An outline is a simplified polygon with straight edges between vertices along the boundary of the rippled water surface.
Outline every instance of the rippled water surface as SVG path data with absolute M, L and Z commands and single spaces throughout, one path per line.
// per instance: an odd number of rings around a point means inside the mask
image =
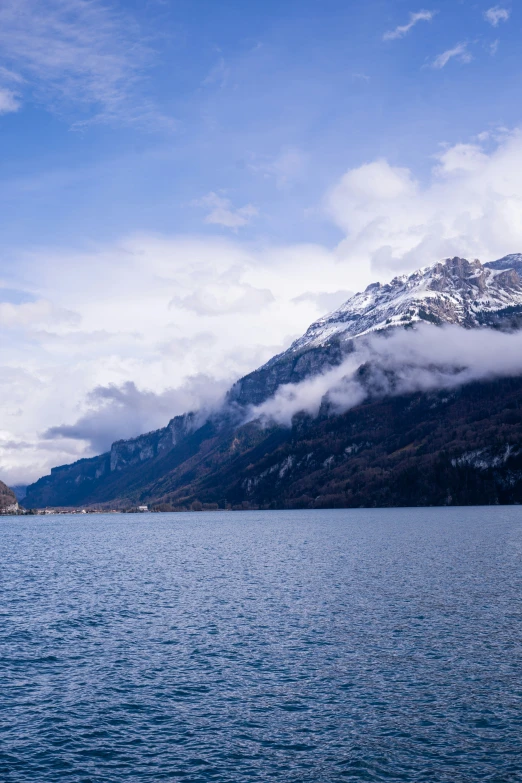
M 279 781 L 330 783 L 337 781 L 381 781 L 446 783 L 522 781 L 522 507 L 505 508 L 435 509 L 38 517 L 1 519 L 0 690 L 0 780 L 10 783 L 145 783 L 149 781 L 226 782 Z

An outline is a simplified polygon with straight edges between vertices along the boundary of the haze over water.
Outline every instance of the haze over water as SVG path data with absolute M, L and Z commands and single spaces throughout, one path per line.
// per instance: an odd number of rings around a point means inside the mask
M 522 780 L 522 616 L 522 507 L 410 509 L 16 518 L 0 519 L 2 558 L 0 640 L 0 778 L 8 783 L 141 783 L 166 780 L 205 783 L 379 781 L 447 783 L 509 783 Z

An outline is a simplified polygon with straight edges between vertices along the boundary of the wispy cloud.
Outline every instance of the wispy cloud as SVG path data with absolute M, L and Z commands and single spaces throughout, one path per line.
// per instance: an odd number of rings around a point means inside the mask
M 0 86 L 10 81 L 25 82 L 25 94 L 31 92 L 42 104 L 61 112 L 72 108 L 83 113 L 82 123 L 91 120 L 139 122 L 150 123 L 156 110 L 142 98 L 140 87 L 143 71 L 150 62 L 152 53 L 145 44 L 136 23 L 128 16 L 117 12 L 100 0 L 3 0 L 0 6 L 0 51 L 7 67 L 0 67 Z
M 410 13 L 409 22 L 404 25 L 400 25 L 393 30 L 387 31 L 383 36 L 384 41 L 399 39 L 403 37 L 417 24 L 421 21 L 432 21 L 436 13 L 436 11 L 421 10 L 420 12 Z
M 0 66 L 0 80 L 4 83 L 10 83 L 21 84 L 25 81 L 19 74 L 5 67 Z
M 205 218 L 206 223 L 218 225 L 236 230 L 248 224 L 254 217 L 258 215 L 258 209 L 251 204 L 235 209 L 230 199 L 215 192 L 211 192 L 194 202 L 194 205 L 210 209 Z
M 455 59 L 462 63 L 466 64 L 472 61 L 473 57 L 468 49 L 468 43 L 463 42 L 456 45 L 454 48 L 447 50 L 436 57 L 432 63 L 432 67 L 436 69 L 441 69 L 445 67 L 451 59 Z
M 216 86 L 223 89 L 227 84 L 230 76 L 230 68 L 228 67 L 224 58 L 220 57 L 218 61 L 211 69 L 205 78 L 202 82 L 202 86 L 207 87 L 212 86 Z
M 363 72 L 353 72 L 350 77 L 353 82 L 369 82 L 371 77 L 365 73 Z
M 301 179 L 307 166 L 308 158 L 306 154 L 297 148 L 290 147 L 282 150 L 277 156 L 272 158 L 268 157 L 263 158 L 255 157 L 248 165 L 249 170 L 267 179 L 274 179 L 277 189 L 284 189 Z
M 498 26 L 500 22 L 507 22 L 510 17 L 510 10 L 503 8 L 499 6 L 494 6 L 486 11 L 484 15 L 485 19 L 494 27 Z

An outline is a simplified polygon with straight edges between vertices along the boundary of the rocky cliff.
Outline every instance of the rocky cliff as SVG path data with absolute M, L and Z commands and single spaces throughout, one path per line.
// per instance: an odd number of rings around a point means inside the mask
M 15 513 L 19 510 L 19 506 L 13 491 L 6 485 L 0 481 L 0 514 L 6 514 Z
M 197 414 L 190 413 L 173 418 L 166 427 L 128 440 L 121 440 L 113 443 L 109 452 L 92 458 L 80 460 L 72 464 L 53 468 L 50 475 L 43 477 L 27 488 L 23 504 L 28 508 L 36 508 L 52 506 L 74 506 L 88 504 L 97 494 L 100 487 L 107 487 L 106 493 L 101 492 L 104 499 L 118 495 L 117 490 L 110 489 L 121 486 L 120 476 L 140 469 L 145 464 L 149 465 L 158 462 L 164 457 L 198 425 L 199 420 Z

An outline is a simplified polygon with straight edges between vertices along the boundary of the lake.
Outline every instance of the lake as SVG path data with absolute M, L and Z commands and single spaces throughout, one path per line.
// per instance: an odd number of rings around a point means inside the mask
M 522 782 L 522 507 L 407 509 L 20 517 L 0 518 L 1 575 L 0 634 L 0 779 L 6 783 L 143 783 L 154 780 L 205 783 L 380 781 L 445 783 Z

